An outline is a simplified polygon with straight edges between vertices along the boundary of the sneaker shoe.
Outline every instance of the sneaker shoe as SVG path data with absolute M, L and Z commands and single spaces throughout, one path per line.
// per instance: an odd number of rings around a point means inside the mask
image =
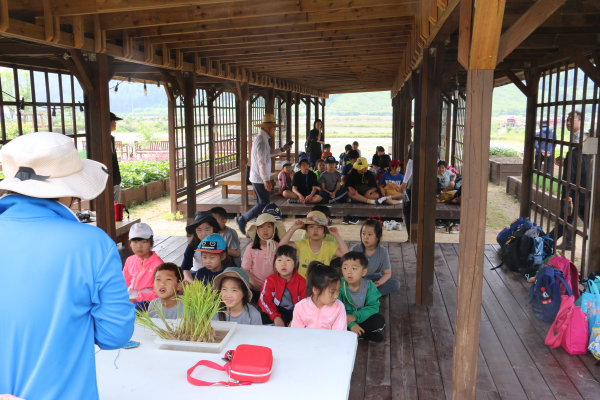
M 398 221 L 396 221 L 395 229 L 399 231 L 403 230 L 402 229 L 402 223 Z
M 375 331 L 376 332 L 366 332 L 361 336 L 366 340 L 372 341 L 375 342 L 382 342 L 384 339 L 384 335 L 380 332 L 379 331 Z
M 349 217 L 348 223 L 352 224 L 354 225 L 359 224 L 360 221 L 358 217 Z
M 345 216 L 342 221 L 343 226 L 344 225 L 348 225 L 349 224 L 348 220 L 349 222 L 349 216 Z
M 383 223 L 383 227 L 389 231 L 393 230 L 392 222 L 394 221 L 386 221 Z
M 236 217 L 235 220 L 238 225 L 239 229 L 242 233 L 244 235 L 246 235 L 245 224 L 246 226 L 244 219 L 243 221 L 243 216 L 239 216 L 241 217 Z
M 299 200 L 300 199 L 289 199 L 286 201 L 290 204 L 298 204 L 300 203 Z
M 446 226 L 442 221 L 438 220 L 436 220 L 435 225 L 435 229 L 441 229 L 445 227 Z

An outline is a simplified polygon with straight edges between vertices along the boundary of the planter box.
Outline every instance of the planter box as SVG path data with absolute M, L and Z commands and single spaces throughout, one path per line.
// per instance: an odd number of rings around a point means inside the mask
M 156 182 L 151 182 L 146 185 L 146 199 L 149 200 L 153 200 L 164 196 L 165 192 L 165 185 L 164 181 L 154 181 Z
M 506 192 L 507 194 L 515 196 L 520 200 L 521 196 L 521 191 L 522 181 L 518 177 L 510 176 L 512 177 L 508 177 L 506 185 Z
M 535 186 L 531 188 L 531 201 L 535 201 L 544 208 L 551 211 L 553 213 L 558 215 L 560 212 L 560 204 L 558 201 L 558 197 L 554 195 L 550 195 L 548 192 L 544 192 L 542 189 L 538 189 L 536 194 Z M 519 201 L 521 200 L 522 187 L 522 183 L 521 179 L 513 176 L 507 179 L 507 186 L 506 193 L 512 195 L 516 196 Z M 536 208 L 532 204 L 532 209 Z M 552 220 L 556 219 L 554 216 Z
M 521 176 L 523 169 L 523 163 L 510 162 L 494 161 L 490 160 L 489 177 L 489 181 L 490 181 L 498 185 L 506 183 L 509 176 Z
M 164 180 L 165 190 L 166 193 L 169 194 L 170 194 L 170 178 L 168 178 Z
M 156 337 L 155 342 L 161 350 L 169 350 L 195 352 L 214 353 L 222 353 L 226 345 L 233 335 L 236 329 L 237 323 L 235 322 L 215 321 L 211 321 L 211 325 L 216 332 L 221 332 L 226 333 L 224 338 L 218 343 L 195 342 L 171 340 L 166 340 Z M 162 321 L 153 319 L 160 327 Z
M 121 195 L 121 201 L 126 207 L 130 207 L 133 203 L 140 204 L 146 201 L 146 186 L 141 186 L 134 189 L 128 189 L 122 190 Z

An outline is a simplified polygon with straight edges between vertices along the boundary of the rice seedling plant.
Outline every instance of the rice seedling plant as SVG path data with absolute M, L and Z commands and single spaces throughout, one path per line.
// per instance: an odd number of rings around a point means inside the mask
M 164 324 L 164 328 L 158 326 L 147 311 L 137 311 L 136 323 L 140 326 L 150 330 L 162 339 L 169 340 L 189 341 L 198 342 L 215 342 L 215 332 L 211 325 L 211 320 L 221 309 L 221 302 L 220 293 L 213 290 L 212 285 L 206 284 L 202 281 L 195 281 L 191 284 L 184 286 L 184 294 L 177 300 L 183 303 L 183 308 L 182 315 L 178 315 L 178 320 L 167 320 L 164 316 L 162 307 L 156 307 L 156 314 L 159 320 Z

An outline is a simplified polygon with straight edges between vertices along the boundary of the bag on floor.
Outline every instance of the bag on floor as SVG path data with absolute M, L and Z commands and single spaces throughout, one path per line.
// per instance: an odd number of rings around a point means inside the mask
M 522 218 L 520 217 L 511 223 L 511 225 L 506 227 L 498 234 L 497 239 L 498 244 L 503 248 L 504 248 L 509 238 L 519 229 L 524 229 L 526 230 L 532 227 L 533 225 L 528 218 Z
M 452 191 L 445 192 L 440 195 L 437 199 L 437 202 L 444 203 L 450 203 L 454 197 L 454 195 L 456 192 L 456 190 L 452 190 Z
M 600 272 L 598 275 L 594 272 L 591 272 L 586 281 L 585 287 L 581 297 L 580 298 L 576 300 L 575 305 L 580 306 L 582 301 L 583 294 L 589 292 L 589 287 L 587 284 L 588 281 L 592 280 L 599 289 L 600 289 Z
M 599 362 L 595 364 L 596 366 L 600 366 L 600 328 L 592 328 L 592 332 L 590 338 L 590 342 L 588 346 L 588 349 L 590 352 Z
M 203 360 L 198 363 L 187 371 L 187 379 L 189 383 L 198 386 L 211 386 L 215 385 L 234 386 L 245 386 L 254 383 L 263 383 L 268 381 L 271 375 L 273 364 L 273 358 L 271 349 L 267 347 L 251 345 L 239 345 L 236 349 L 227 351 L 224 358 L 228 362 L 222 366 L 211 361 Z M 196 379 L 190 376 L 198 366 L 203 366 L 227 372 L 230 380 L 217 382 L 207 382 Z
M 560 287 L 558 282 L 561 281 L 566 284 L 562 272 L 551 267 L 542 267 L 536 275 L 535 282 L 531 285 L 529 293 L 529 298 L 535 317 L 544 322 L 553 322 L 560 309 L 562 300 Z
M 545 266 L 549 266 L 562 271 L 564 277 L 576 300 L 580 298 L 579 281 L 579 274 L 576 266 L 569 260 L 559 255 L 555 255 L 546 262 Z M 566 294 L 566 287 L 561 286 L 561 294 Z
M 570 355 L 587 354 L 588 342 L 587 318 L 580 307 L 574 306 L 574 298 L 569 292 L 569 296 L 562 296 L 560 309 L 545 339 L 545 344 L 553 348 L 557 348 L 561 345 Z
M 594 281 L 588 280 L 586 284 L 586 291 L 580 298 L 581 309 L 586 315 L 588 319 L 588 334 L 591 338 L 593 328 L 600 328 L 600 291 Z

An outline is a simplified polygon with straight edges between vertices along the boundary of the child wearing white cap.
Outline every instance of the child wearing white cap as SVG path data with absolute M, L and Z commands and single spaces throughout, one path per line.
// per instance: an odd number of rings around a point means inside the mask
M 129 233 L 130 247 L 134 254 L 127 259 L 123 269 L 123 273 L 128 290 L 130 301 L 134 303 L 144 301 L 148 302 L 157 298 L 154 288 L 154 269 L 164 262 L 156 253 L 151 250 L 153 246 L 153 232 L 149 225 L 144 223 L 136 223 L 131 228 Z

